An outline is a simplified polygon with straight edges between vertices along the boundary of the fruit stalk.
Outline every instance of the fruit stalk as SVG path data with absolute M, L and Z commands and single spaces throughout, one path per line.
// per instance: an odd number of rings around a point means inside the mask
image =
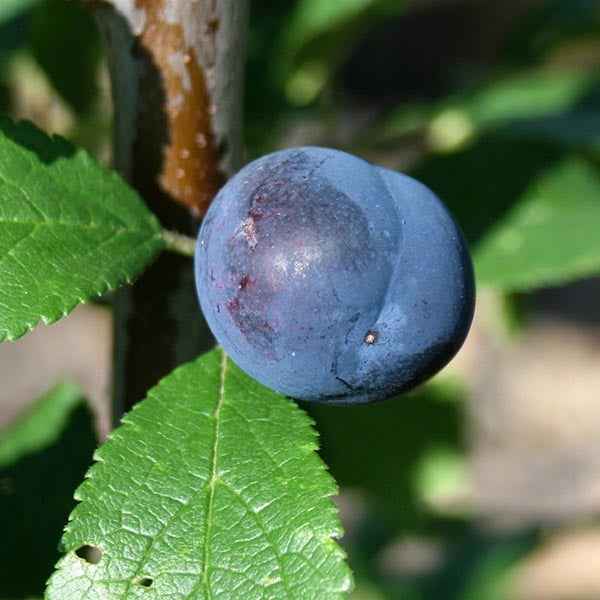
M 90 4 L 106 42 L 115 111 L 114 153 L 115 167 L 139 192 L 167 229 L 186 235 L 195 235 L 200 218 L 225 179 L 240 167 L 241 159 L 242 82 L 248 7 L 247 0 L 108 0 Z M 133 287 L 118 292 L 114 307 L 114 422 L 143 397 L 149 388 L 175 367 L 213 344 L 212 338 L 203 323 L 195 300 L 191 261 L 184 257 L 169 253 L 162 255 Z
M 193 258 L 195 254 L 196 243 L 196 239 L 191 237 L 180 234 L 175 232 L 164 230 L 162 236 L 165 250 L 190 258 Z

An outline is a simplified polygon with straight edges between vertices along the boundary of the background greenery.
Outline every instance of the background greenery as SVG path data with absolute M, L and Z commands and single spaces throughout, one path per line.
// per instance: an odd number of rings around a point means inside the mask
M 600 274 L 600 7 L 595 0 L 446 1 L 344 0 L 252 1 L 246 81 L 246 154 L 249 159 L 281 147 L 304 144 L 335 146 L 414 175 L 435 190 L 451 207 L 471 244 L 479 289 L 498 300 L 494 323 L 507 336 L 527 336 L 541 290 Z M 509 506 L 485 515 L 471 498 L 468 397 L 473 389 L 467 373 L 450 371 L 404 399 L 358 410 L 302 405 L 316 419 L 323 457 L 341 488 L 342 515 L 347 533 L 344 541 L 356 579 L 355 600 L 512 600 L 514 576 L 556 528 L 568 528 L 583 517 L 594 522 L 594 511 L 563 519 L 519 518 L 501 527 Z M 0 436 L 0 504 L 5 556 L 0 557 L 0 600 L 39 596 L 59 554 L 53 551 L 72 504 L 72 493 L 90 462 L 95 436 L 78 390 L 64 383 Z M 91 19 L 74 3 L 57 0 L 4 1 L 0 6 L 0 110 L 17 117 L 28 117 L 47 130 L 59 131 L 107 161 L 111 112 L 100 42 Z M 43 439 L 26 443 L 33 426 Z M 600 302 L 592 295 L 593 312 L 600 315 Z M 44 480 L 52 472 L 52 486 Z

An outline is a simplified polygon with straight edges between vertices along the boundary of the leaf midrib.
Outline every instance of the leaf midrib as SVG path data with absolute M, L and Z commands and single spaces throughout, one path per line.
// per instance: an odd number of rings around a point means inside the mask
M 228 356 L 221 347 L 222 356 L 220 366 L 220 376 L 219 399 L 214 413 L 215 423 L 215 440 L 213 446 L 211 475 L 209 483 L 210 489 L 207 513 L 207 525 L 205 538 L 204 562 L 201 582 L 193 588 L 184 600 L 189 600 L 202 584 L 204 585 L 208 600 L 213 598 L 208 579 L 208 573 L 210 562 L 210 535 L 216 483 L 218 476 L 217 469 L 219 452 L 220 430 L 220 417 L 221 409 L 225 401 L 225 388 Z M 272 546 L 280 569 L 283 575 L 283 566 L 280 555 L 276 548 L 264 523 L 257 513 L 253 511 L 240 494 L 228 485 L 224 484 L 228 489 L 242 501 L 249 515 L 253 515 L 264 535 Z M 282 583 L 290 599 L 292 595 L 283 576 Z M 276 460 L 263 448 L 263 452 L 276 464 Z
M 214 415 L 215 423 L 215 433 L 212 456 L 211 474 L 209 484 L 209 495 L 207 513 L 207 521 L 205 537 L 204 558 L 202 577 L 202 583 L 205 587 L 207 598 L 211 599 L 213 597 L 210 589 L 208 577 L 208 572 L 210 560 L 210 535 L 211 531 L 217 473 L 220 433 L 220 416 L 225 394 L 225 386 L 227 366 L 227 355 L 223 349 L 221 351 L 219 396 Z M 195 590 L 194 588 L 188 597 L 191 597 Z
M 215 434 L 211 460 L 210 477 L 193 496 L 194 499 L 205 490 L 207 485 L 209 486 L 209 496 L 207 510 L 207 524 L 204 543 L 202 579 L 192 589 L 184 600 L 191 598 L 201 585 L 205 586 L 208 597 L 212 598 L 207 576 L 208 566 L 210 559 L 210 549 L 209 542 L 217 472 L 220 429 L 220 415 L 225 393 L 225 378 L 227 367 L 227 354 L 221 349 L 222 356 L 220 366 L 219 395 L 213 416 L 215 423 Z M 128 594 L 132 586 L 132 582 L 141 574 L 141 570 L 145 560 L 156 542 L 160 539 L 168 524 L 165 524 L 159 533 L 155 536 L 150 545 L 144 552 L 141 558 L 139 566 L 134 575 L 126 580 L 127 584 L 124 594 Z M 191 503 L 190 498 L 175 514 L 169 521 L 170 522 Z

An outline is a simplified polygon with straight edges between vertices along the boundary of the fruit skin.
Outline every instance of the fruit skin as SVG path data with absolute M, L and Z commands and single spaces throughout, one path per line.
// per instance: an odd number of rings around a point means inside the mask
M 304 147 L 275 152 L 248 164 L 223 187 L 210 207 L 199 232 L 195 262 L 197 290 L 204 315 L 216 339 L 239 366 L 261 383 L 293 398 L 336 404 L 360 404 L 382 400 L 413 388 L 436 373 L 456 354 L 467 334 L 474 310 L 474 287 L 472 266 L 465 240 L 456 222 L 436 195 L 418 181 L 340 151 L 316 147 Z

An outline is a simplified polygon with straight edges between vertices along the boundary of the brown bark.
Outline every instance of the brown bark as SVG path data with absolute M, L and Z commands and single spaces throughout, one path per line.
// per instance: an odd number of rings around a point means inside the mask
M 93 3 L 92 8 L 106 40 L 115 109 L 115 166 L 132 184 L 167 228 L 193 236 L 199 224 L 193 217 L 201 217 L 226 177 L 240 166 L 242 76 L 248 0 L 106 0 Z M 117 417 L 145 395 L 148 389 L 177 365 L 194 357 L 213 343 L 200 314 L 196 297 L 191 260 L 165 253 L 132 287 L 120 291 L 115 302 L 115 397 Z

